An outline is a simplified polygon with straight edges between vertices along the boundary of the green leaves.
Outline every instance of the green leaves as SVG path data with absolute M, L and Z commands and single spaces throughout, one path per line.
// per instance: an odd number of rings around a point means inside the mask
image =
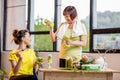
M 41 57 L 37 57 L 36 61 L 39 63 L 42 63 L 44 60 L 45 59 Z

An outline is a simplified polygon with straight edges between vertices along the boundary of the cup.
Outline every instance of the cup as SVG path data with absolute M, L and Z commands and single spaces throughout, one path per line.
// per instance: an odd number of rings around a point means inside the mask
M 59 61 L 59 67 L 61 68 L 65 68 L 66 66 L 66 59 L 64 59 L 60 58 Z

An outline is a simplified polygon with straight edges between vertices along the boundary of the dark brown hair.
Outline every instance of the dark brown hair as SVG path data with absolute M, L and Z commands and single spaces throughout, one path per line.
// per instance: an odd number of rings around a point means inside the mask
M 15 29 L 14 31 L 13 29 L 13 34 L 12 34 L 14 38 L 13 39 L 14 42 L 19 45 L 20 44 L 22 43 L 22 37 L 25 37 L 27 31 L 28 32 L 30 31 L 26 30 L 19 30 Z
M 73 20 L 73 18 L 74 20 L 77 15 L 77 11 L 75 7 L 73 6 L 68 6 L 64 9 L 63 14 L 64 15 L 69 14 L 71 19 Z

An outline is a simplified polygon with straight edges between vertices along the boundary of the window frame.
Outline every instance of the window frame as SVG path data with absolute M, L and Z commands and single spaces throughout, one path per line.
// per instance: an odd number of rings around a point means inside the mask
M 94 26 L 98 26 L 96 24 L 97 20 L 96 22 L 97 18 L 96 20 L 97 16 L 95 15 L 97 15 L 97 11 L 96 10 L 97 6 L 95 5 L 97 5 L 97 1 L 95 0 L 90 0 L 90 39 L 91 37 L 90 42 L 90 52 L 95 53 L 93 52 L 97 53 L 94 51 L 93 44 L 94 39 L 93 41 L 94 37 L 93 36 L 97 34 L 107 34 L 116 33 L 120 33 L 120 28 L 114 28 L 100 29 L 93 29 Z M 98 50 L 102 53 L 105 53 L 106 49 L 96 49 Z M 116 49 L 114 52 L 115 53 L 119 53 L 120 51 L 120 49 Z M 111 53 L 114 51 L 109 51 L 109 53 Z
M 30 31 L 30 24 L 31 16 L 30 18 L 31 12 L 31 3 L 32 5 L 31 0 L 28 0 L 28 17 L 27 28 L 30 32 L 30 35 L 38 35 L 49 34 L 51 32 L 47 31 Z M 39 50 L 35 52 L 57 52 L 57 46 L 56 48 L 57 42 L 53 42 L 53 51 L 49 51 Z M 54 5 L 55 11 L 54 12 L 54 16 L 57 16 L 57 6 L 59 5 L 55 5 L 59 2 L 56 0 L 55 1 Z M 55 17 L 54 20 L 54 31 L 56 31 L 57 27 L 57 22 L 58 24 L 57 19 L 57 17 Z
M 3 30 L 3 36 L 6 36 L 6 29 L 7 17 L 7 1 L 9 0 L 4 0 L 4 12 L 3 10 L 4 14 L 4 15 L 3 19 L 4 17 L 3 22 L 3 27 L 4 25 Z M 3 47 L 3 51 L 6 51 L 6 37 L 3 37 L 3 45 L 2 43 Z

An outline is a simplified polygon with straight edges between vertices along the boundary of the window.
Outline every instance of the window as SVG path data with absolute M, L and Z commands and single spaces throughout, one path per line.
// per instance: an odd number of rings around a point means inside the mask
M 119 45 L 120 43 L 120 37 L 119 39 L 120 33 L 120 14 L 119 3 L 120 1 L 118 0 L 91 0 L 91 15 L 92 15 L 90 19 L 91 21 L 90 32 L 91 30 L 91 40 L 90 44 L 91 42 L 90 48 L 91 46 L 91 51 L 94 51 L 92 50 L 97 49 L 104 52 L 109 49 L 118 49 L 119 51 L 120 47 Z M 114 7 L 113 5 L 114 3 Z
M 44 22 L 45 19 L 47 19 L 53 22 L 54 22 L 54 17 L 55 19 L 54 14 L 55 10 L 54 9 L 55 0 L 31 0 L 31 9 L 32 11 L 30 12 L 32 16 L 29 16 L 32 18 L 29 20 L 34 20 L 29 24 L 31 24 L 30 27 L 29 27 L 32 39 L 32 43 L 31 47 L 36 51 L 53 51 L 53 45 L 54 45 L 50 38 L 49 31 L 49 27 L 46 26 Z
M 35 51 L 59 51 L 59 49 L 60 43 L 58 39 L 57 43 L 52 43 L 50 40 L 49 32 L 49 28 L 44 24 L 44 20 L 47 19 L 52 20 L 50 21 L 55 22 L 54 20 L 56 20 L 56 24 L 54 31 L 55 30 L 56 32 L 56 28 L 59 24 L 60 23 L 64 21 L 64 19 L 62 13 L 64 8 L 69 5 L 74 5 L 78 10 L 78 14 L 80 14 L 79 17 L 82 22 L 86 25 L 86 27 L 88 30 L 89 31 L 89 10 L 90 0 L 85 1 L 83 0 L 79 0 L 75 1 L 71 0 L 72 1 L 66 0 L 61 0 L 63 1 L 59 0 L 58 1 L 52 0 L 48 0 L 50 1 L 46 0 L 42 1 L 43 0 L 34 0 L 34 25 L 30 27 L 30 31 L 32 36 L 31 35 L 32 39 L 32 45 L 34 46 L 32 46 Z M 87 51 L 89 50 L 89 41 L 88 42 L 87 47 L 84 47 L 84 50 Z M 88 36 L 89 34 L 89 33 L 88 31 Z M 53 46 L 56 45 L 55 47 Z M 88 41 L 89 39 L 88 37 Z M 59 15 L 60 14 L 62 15 Z
M 105 29 L 110 28 L 120 28 L 120 21 L 119 23 L 120 19 L 120 12 L 119 3 L 120 1 L 116 0 L 97 0 L 97 26 L 93 28 L 96 29 L 103 29 L 107 28 Z M 113 2 L 115 4 L 113 7 Z
M 21 3 L 18 1 L 11 2 L 11 1 L 4 0 L 5 5 L 4 8 L 4 21 L 3 36 L 7 36 L 5 37 L 3 37 L 3 50 L 10 50 L 15 48 L 17 47 L 13 44 L 11 44 L 12 36 L 11 34 L 13 29 L 17 28 L 18 29 L 26 29 L 26 26 L 30 31 L 32 39 L 32 44 L 31 46 L 34 50 L 39 51 L 58 51 L 59 41 L 58 44 L 54 43 L 50 41 L 49 30 L 49 28 L 45 26 L 44 21 L 45 19 L 49 19 L 50 21 L 54 22 L 55 26 L 54 29 L 55 31 L 59 23 L 63 22 L 64 20 L 62 13 L 64 8 L 69 5 L 72 5 L 76 7 L 78 12 L 78 16 L 82 23 L 83 22 L 86 26 L 86 27 L 88 30 L 88 42 L 87 46 L 82 49 L 85 51 L 92 52 L 93 52 L 94 49 L 97 49 L 101 51 L 104 51 L 108 49 L 118 49 L 120 48 L 119 44 L 120 38 L 119 39 L 120 31 L 120 17 L 119 0 L 48 0 L 50 1 L 46 0 L 42 1 L 43 0 L 27 0 L 21 1 Z M 28 10 L 30 12 L 27 12 L 27 8 Z M 114 2 L 114 7 L 113 5 Z M 89 36 L 90 34 L 90 38 Z

